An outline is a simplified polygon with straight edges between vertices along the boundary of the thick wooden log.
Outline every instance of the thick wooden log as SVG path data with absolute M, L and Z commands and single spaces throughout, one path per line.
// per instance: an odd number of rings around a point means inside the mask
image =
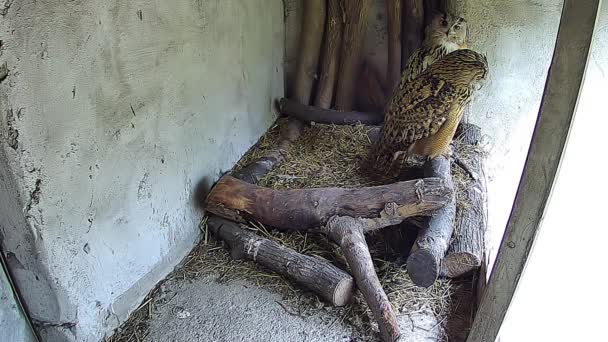
M 283 97 L 280 101 L 279 109 L 282 114 L 295 118 L 303 122 L 309 122 L 324 123 L 342 125 L 353 125 L 359 123 L 369 125 L 375 125 L 380 124 L 383 120 L 383 116 L 378 113 L 371 113 L 352 111 L 345 112 L 328 109 L 324 109 L 316 107 L 304 105 L 296 101 L 284 98 Z
M 392 342 L 397 340 L 400 334 L 395 314 L 386 294 L 383 289 L 375 271 L 371 256 L 365 239 L 364 232 L 370 228 L 361 220 L 350 217 L 344 217 L 334 216 L 327 222 L 326 231 L 330 238 L 340 245 L 359 289 L 363 295 L 378 324 L 381 337 L 383 341 L 388 341 Z
M 402 52 L 401 41 L 401 35 L 402 25 L 401 21 L 402 11 L 402 0 L 386 0 L 387 18 L 388 51 L 387 76 L 387 87 L 391 93 L 398 84 L 400 80 L 401 72 L 401 56 Z
M 411 56 L 420 46 L 424 36 L 424 15 L 423 0 L 403 0 L 403 17 L 402 21 L 403 23 L 402 37 L 403 41 L 402 46 L 402 67 L 404 68 L 407 64 Z
M 459 142 L 455 151 L 456 155 L 467 165 L 468 171 L 475 174 L 460 195 L 461 199 L 465 204 L 457 208 L 452 239 L 445 257 L 441 263 L 440 276 L 451 277 L 457 277 L 479 268 L 483 262 L 484 244 L 484 238 L 487 222 L 486 185 L 484 167 L 484 153 L 478 146 L 482 137 L 481 129 L 477 126 L 470 124 L 463 124 L 460 135 L 456 137 Z
M 317 257 L 306 256 L 273 241 L 261 237 L 250 231 L 241 228 L 237 223 L 211 215 L 208 221 L 209 227 L 214 235 L 225 241 L 230 247 L 232 257 L 236 259 L 246 259 L 251 260 L 269 269 L 294 281 L 304 287 L 316 293 L 329 302 L 336 306 L 343 306 L 351 301 L 355 284 L 351 275 L 333 265 L 327 260 Z
M 378 110 L 379 113 L 383 112 L 386 100 L 386 93 L 382 85 L 381 77 L 376 69 L 368 62 L 364 60 L 362 68 L 362 73 L 361 73 L 365 91 L 369 99 L 370 104 L 374 107 L 374 110 Z
M 321 63 L 320 74 L 316 97 L 314 102 L 315 106 L 325 109 L 329 109 L 332 103 L 339 65 L 340 50 L 342 43 L 342 37 L 344 24 L 343 21 L 342 0 L 328 0 L 328 9 L 325 38 Z
M 229 176 L 223 176 L 211 190 L 206 200 L 205 211 L 235 221 L 255 220 L 279 229 L 304 230 L 316 228 L 326 224 L 330 217 L 335 215 L 368 218 L 375 218 L 391 203 L 396 205 L 395 214 L 399 219 L 390 224 L 397 224 L 407 217 L 425 215 L 442 207 L 451 198 L 452 193 L 440 178 L 429 178 L 400 182 L 386 185 L 356 189 L 340 188 L 330 188 L 275 190 L 253 185 Z
M 293 94 L 294 99 L 304 104 L 309 104 L 313 85 L 317 69 L 322 40 L 326 13 L 326 7 L 325 0 L 308 0 L 304 2 L 304 9 L 302 27 L 300 38 L 299 58 L 297 65 Z
M 339 110 L 347 111 L 352 109 L 354 98 L 356 84 L 356 80 L 359 74 L 361 63 L 361 52 L 367 26 L 367 17 L 370 11 L 372 0 L 350 0 L 344 2 L 346 23 L 345 23 L 343 41 L 341 52 L 339 74 L 337 85 L 335 107 Z
M 441 262 L 448 248 L 453 231 L 455 214 L 455 197 L 453 191 L 453 184 L 451 174 L 451 165 L 450 161 L 447 157 L 440 155 L 425 164 L 424 169 L 425 176 L 439 177 L 450 191 L 451 194 L 447 204 L 432 215 L 426 227 L 420 230 L 417 240 L 407 261 L 407 270 L 413 282 L 417 285 L 423 287 L 429 287 L 434 283 L 438 276 Z

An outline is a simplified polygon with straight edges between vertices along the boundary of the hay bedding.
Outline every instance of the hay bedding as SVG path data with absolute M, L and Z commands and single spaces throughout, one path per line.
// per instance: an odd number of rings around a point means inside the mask
M 367 135 L 369 126 L 340 126 L 316 124 L 305 128 L 299 140 L 287 154 L 286 159 L 261 180 L 259 185 L 276 189 L 326 187 L 330 186 L 359 187 L 383 184 L 391 181 L 361 172 L 371 143 Z M 249 281 L 257 286 L 278 292 L 283 296 L 286 311 L 305 317 L 319 310 L 329 311 L 335 314 L 336 320 L 353 326 L 361 336 L 354 336 L 358 341 L 373 340 L 377 338 L 377 326 L 362 296 L 358 293 L 353 304 L 338 308 L 324 302 L 314 294 L 300 289 L 290 281 L 270 272 L 250 261 L 233 260 L 221 241 L 216 241 L 208 232 L 205 218 L 201 224 L 202 241 L 167 279 L 190 279 L 214 275 L 218 282 L 229 282 L 237 280 Z M 416 287 L 409 278 L 404 265 L 400 266 L 394 261 L 398 258 L 379 233 L 374 236 L 368 236 L 368 242 L 378 275 L 385 291 L 399 316 L 430 309 L 440 322 L 444 322 L 451 310 L 452 293 L 458 285 L 449 280 L 441 279 L 428 289 Z M 323 257 L 342 268 L 347 269 L 346 263 L 340 248 L 321 234 L 295 232 L 283 233 L 250 221 L 250 226 L 260 235 L 280 243 L 301 253 Z M 109 342 L 141 341 L 148 333 L 148 321 L 153 315 L 155 302 L 153 298 L 156 291 L 152 291 L 144 303 L 118 331 L 115 335 L 105 340 Z M 280 119 L 235 166 L 236 170 L 246 165 L 277 145 L 280 126 L 286 122 Z M 465 184 L 460 180 L 455 180 L 456 184 Z M 466 179 L 461 172 L 458 178 Z

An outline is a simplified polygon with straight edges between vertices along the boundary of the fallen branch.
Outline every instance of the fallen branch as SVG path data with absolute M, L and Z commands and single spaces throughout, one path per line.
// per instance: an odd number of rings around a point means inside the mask
M 335 216 L 330 219 L 325 228 L 330 238 L 340 245 L 359 289 L 363 295 L 378 324 L 381 336 L 383 341 L 396 341 L 400 334 L 395 314 L 386 294 L 383 289 L 375 271 L 371 256 L 365 238 L 364 233 L 371 229 L 369 220 L 356 219 L 351 217 L 345 217 Z
M 341 125 L 351 125 L 359 123 L 370 125 L 377 125 L 383 121 L 383 117 L 381 114 L 360 112 L 353 111 L 349 112 L 345 112 L 328 109 L 323 109 L 311 106 L 304 105 L 293 100 L 282 98 L 279 103 L 279 109 L 282 114 L 295 118 L 303 122 L 327 123 Z
M 316 293 L 329 302 L 336 306 L 343 306 L 351 301 L 354 288 L 354 280 L 350 275 L 324 259 L 317 257 L 306 256 L 273 241 L 261 237 L 249 231 L 240 228 L 238 224 L 212 215 L 207 222 L 214 235 L 222 239 L 230 246 L 231 256 L 235 259 L 246 259 L 251 260 L 275 272 L 293 280 L 302 286 Z
M 434 213 L 431 217 L 426 227 L 420 230 L 417 240 L 407 261 L 407 270 L 412 280 L 417 286 L 428 287 L 434 283 L 438 276 L 441 262 L 448 248 L 453 231 L 455 212 L 455 199 L 449 159 L 444 156 L 440 155 L 424 165 L 424 176 L 439 177 L 451 194 L 446 205 Z
M 210 213 L 235 221 L 244 222 L 248 220 L 255 220 L 279 229 L 292 230 L 306 230 L 323 226 L 333 215 L 369 218 L 377 217 L 388 203 L 393 203 L 397 206 L 395 210 L 397 218 L 392 219 L 391 224 L 397 224 L 407 217 L 425 215 L 442 207 L 447 203 L 451 196 L 451 190 L 444 185 L 441 179 L 429 178 L 400 182 L 386 185 L 356 189 L 332 188 L 277 190 L 256 186 L 242 181 L 230 176 L 224 176 L 216 184 L 207 196 L 205 210 Z
M 277 148 L 269 151 L 241 169 L 234 172 L 231 175 L 248 183 L 255 184 L 269 172 L 274 168 L 274 166 L 283 161 L 285 156 L 286 151 L 290 149 L 292 145 L 300 136 L 303 126 L 302 122 L 294 118 L 290 118 L 287 124 L 281 128 L 280 137 Z

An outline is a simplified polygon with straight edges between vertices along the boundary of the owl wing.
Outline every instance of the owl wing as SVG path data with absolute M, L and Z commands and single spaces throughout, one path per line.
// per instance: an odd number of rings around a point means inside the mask
M 427 72 L 425 72 L 405 85 L 404 89 L 398 89 L 387 106 L 385 114 L 385 122 L 383 127 L 382 144 L 386 147 L 391 146 L 393 151 L 406 150 L 413 142 L 436 133 L 447 119 L 455 103 L 459 98 L 458 93 L 453 86 Z

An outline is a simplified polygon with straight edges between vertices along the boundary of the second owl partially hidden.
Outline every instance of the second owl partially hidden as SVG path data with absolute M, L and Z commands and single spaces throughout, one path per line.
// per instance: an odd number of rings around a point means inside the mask
M 427 38 L 422 46 L 412 57 L 404 70 L 401 82 L 394 91 L 385 108 L 385 116 L 380 139 L 375 145 L 372 152 L 372 161 L 375 168 L 384 174 L 395 174 L 399 173 L 404 160 L 420 160 L 431 159 L 442 154 L 446 154 L 463 114 L 464 108 L 474 93 L 480 88 L 488 73 L 488 64 L 484 55 L 465 48 L 464 36 L 458 33 L 461 29 L 466 31 L 466 22 L 461 18 L 444 15 L 437 17 L 431 26 L 431 30 L 427 29 Z M 439 37 L 432 29 L 435 25 L 443 29 L 443 37 Z M 423 52 L 430 49 L 438 53 L 430 57 Z M 437 49 L 430 48 L 439 44 Z

